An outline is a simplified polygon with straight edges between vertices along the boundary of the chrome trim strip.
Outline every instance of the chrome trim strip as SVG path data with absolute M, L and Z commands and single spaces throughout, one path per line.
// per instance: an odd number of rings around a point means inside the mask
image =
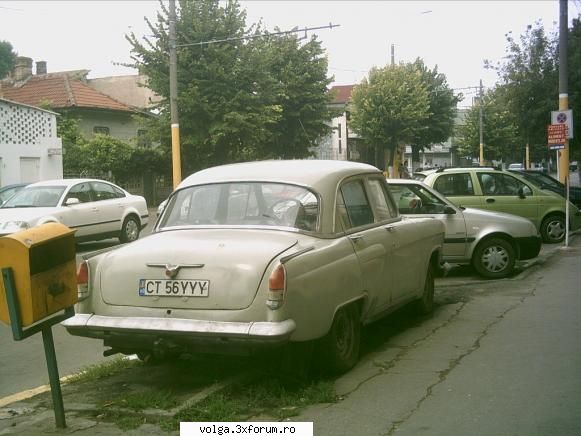
M 206 265 L 204 264 L 176 264 L 176 265 L 160 263 L 147 263 L 146 266 L 151 267 L 158 267 L 163 268 L 174 267 L 178 267 L 178 269 L 185 268 L 202 268 Z
M 229 322 L 147 317 L 116 317 L 85 314 L 78 314 L 61 323 L 65 328 L 75 331 L 83 330 L 90 331 L 116 331 L 144 333 L 172 333 L 196 336 L 212 336 L 245 338 L 250 339 L 286 339 L 296 328 L 296 323 L 291 318 L 280 322 Z

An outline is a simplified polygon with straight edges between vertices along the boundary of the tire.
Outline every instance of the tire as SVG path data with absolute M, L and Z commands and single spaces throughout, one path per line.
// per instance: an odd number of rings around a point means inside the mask
M 434 277 L 433 268 L 431 264 L 429 264 L 427 272 L 425 281 L 424 288 L 422 295 L 419 299 L 414 302 L 414 311 L 419 315 L 426 315 L 432 312 L 434 307 Z
M 121 243 L 126 243 L 135 241 L 139 238 L 140 228 L 140 224 L 138 220 L 135 216 L 131 215 L 126 217 L 123 223 L 120 234 L 119 239 Z
M 318 351 L 322 370 L 334 374 L 344 373 L 353 367 L 357 362 L 359 358 L 359 354 L 361 337 L 361 325 L 359 317 L 359 311 L 355 303 L 339 309 L 336 313 L 329 333 L 323 338 L 321 346 Z
M 565 218 L 560 215 L 550 215 L 544 219 L 541 225 L 541 229 L 540 229 L 543 242 L 548 243 L 555 243 L 562 242 L 565 237 Z
M 516 260 L 514 247 L 509 242 L 501 238 L 491 238 L 483 241 L 477 246 L 473 254 L 472 261 L 473 266 L 480 275 L 487 278 L 497 279 L 506 277 L 512 273 Z

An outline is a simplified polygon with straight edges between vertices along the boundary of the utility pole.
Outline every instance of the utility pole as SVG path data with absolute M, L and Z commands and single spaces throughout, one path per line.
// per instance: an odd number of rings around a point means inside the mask
M 568 4 L 567 0 L 559 0 L 560 17 L 559 20 L 559 110 L 564 111 L 568 110 L 568 12 Z M 567 202 L 566 203 L 565 232 L 565 247 L 569 247 L 569 214 L 570 216 L 569 203 L 569 140 L 566 138 L 563 150 L 558 151 L 559 155 L 559 179 L 565 185 Z
M 172 164 L 173 188 L 175 189 L 181 181 L 181 161 L 178 112 L 177 101 L 177 63 L 176 40 L 176 9 L 175 0 L 169 0 L 169 69 L 170 91 L 170 104 L 171 126 L 172 150 Z
M 484 153 L 483 130 L 483 87 L 482 80 L 480 80 L 479 93 L 479 124 L 480 146 L 480 166 L 485 166 L 484 159 Z
M 567 0 L 559 0 L 560 11 L 559 26 L 559 110 L 564 111 L 568 110 L 568 49 L 567 45 L 568 41 L 568 5 Z M 564 148 L 559 151 L 559 178 L 562 183 L 566 183 L 569 173 L 569 141 L 567 140 Z

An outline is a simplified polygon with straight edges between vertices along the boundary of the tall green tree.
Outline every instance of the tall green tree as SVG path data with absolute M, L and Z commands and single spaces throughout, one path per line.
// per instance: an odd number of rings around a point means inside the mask
M 420 132 L 424 129 L 430 117 L 430 97 L 429 92 L 421 72 L 417 69 L 401 64 L 387 66 L 383 68 L 373 68 L 366 79 L 353 89 L 351 100 L 351 127 L 364 138 L 367 143 L 379 150 L 387 152 L 386 167 L 394 165 L 394 152 L 398 146 L 410 143 L 418 138 Z
M 573 19 L 571 28 L 569 29 L 568 46 L 568 77 L 569 99 L 569 106 L 572 110 L 574 121 L 573 125 L 579 129 L 581 126 L 581 16 Z M 570 141 L 570 159 L 580 161 L 581 159 L 581 136 L 577 133 Z
M 503 87 L 499 87 L 489 90 L 484 94 L 481 102 L 483 114 L 483 130 L 484 156 L 486 161 L 497 160 L 516 162 L 522 162 L 524 155 L 524 146 L 519 135 L 516 116 L 508 107 L 507 96 Z M 480 151 L 480 105 L 475 105 L 468 110 L 463 124 L 457 129 L 456 138 L 460 155 L 464 157 L 479 157 Z
M 522 146 L 529 145 L 534 159 L 538 159 L 547 155 L 547 146 L 546 127 L 550 122 L 550 112 L 556 109 L 558 93 L 557 39 L 555 34 L 547 34 L 541 22 L 537 22 L 533 25 L 529 25 L 524 33 L 517 40 L 510 32 L 507 36 L 507 44 L 506 55 L 502 62 L 496 67 L 499 78 L 499 86 L 503 87 L 506 98 L 507 109 L 515 116 L 519 135 Z
M 411 141 L 412 153 L 412 158 L 414 162 L 419 160 L 419 152 L 435 144 L 444 142 L 453 135 L 454 123 L 457 111 L 457 104 L 461 101 L 462 97 L 454 94 L 453 90 L 448 85 L 447 80 L 445 75 L 438 72 L 437 66 L 430 70 L 419 57 L 414 63 L 407 65 L 411 72 L 415 70 L 420 72 L 424 85 L 428 92 L 429 103 L 428 116 L 422 129 L 416 131 Z
M 17 53 L 13 49 L 13 47 L 10 42 L 2 40 L 0 43 L 0 79 L 5 78 L 13 69 L 16 61 Z
M 236 39 L 243 36 L 262 32 L 259 26 L 246 27 L 246 15 L 236 0 L 221 2 L 217 0 L 187 1 L 179 1 L 176 26 L 178 51 L 178 101 L 183 168 L 188 172 L 212 165 L 251 159 L 282 157 L 288 158 L 303 157 L 309 154 L 309 148 L 328 132 L 325 121 L 330 121 L 331 116 L 326 106 L 330 99 L 328 91 L 327 64 L 320 43 L 315 38 L 301 45 L 295 36 L 258 38 L 252 40 Z M 168 10 L 161 4 L 156 23 L 146 20 L 152 36 L 141 41 L 133 34 L 126 36 L 132 47 L 133 65 L 149 77 L 149 87 L 164 98 L 159 106 L 160 116 L 153 127 L 159 133 L 164 147 L 169 147 L 169 123 Z M 226 39 L 227 42 L 186 46 L 190 44 Z

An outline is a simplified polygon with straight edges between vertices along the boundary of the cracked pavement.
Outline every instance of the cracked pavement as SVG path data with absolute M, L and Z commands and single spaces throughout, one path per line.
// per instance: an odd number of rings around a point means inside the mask
M 460 434 L 483 435 L 531 435 L 544 434 L 577 435 L 581 433 L 581 347 L 577 336 L 581 329 L 581 299 L 579 295 L 581 274 L 578 269 L 581 245 L 578 239 L 572 249 L 560 251 L 546 261 L 542 268 L 536 267 L 522 277 L 459 286 L 445 280 L 440 281 L 436 291 L 437 308 L 433 316 L 385 335 L 383 344 L 364 355 L 356 368 L 336 381 L 336 387 L 341 399 L 338 403 L 312 406 L 292 421 L 314 421 L 315 435 L 449 435 Z M 384 325 L 374 325 L 373 330 L 381 330 Z

